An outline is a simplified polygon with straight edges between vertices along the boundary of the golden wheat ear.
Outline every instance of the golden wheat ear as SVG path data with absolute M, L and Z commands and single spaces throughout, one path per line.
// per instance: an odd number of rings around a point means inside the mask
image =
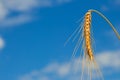
M 78 54 L 79 49 L 81 48 L 81 52 L 80 52 L 83 57 L 84 58 L 78 60 L 81 60 L 82 64 L 81 76 L 80 80 L 95 80 L 93 79 L 94 73 L 95 71 L 97 75 L 95 75 L 100 77 L 100 79 L 94 79 L 97 80 L 104 80 L 102 73 L 95 59 L 94 54 L 94 49 L 92 44 L 93 44 L 92 40 L 94 40 L 91 35 L 92 35 L 91 28 L 92 26 L 91 25 L 92 21 L 91 23 L 92 16 L 91 18 L 93 12 L 97 13 L 99 15 L 108 23 L 115 33 L 118 38 L 119 39 L 120 39 L 120 35 L 119 34 L 112 24 L 111 23 L 103 14 L 96 10 L 90 9 L 85 15 L 82 23 L 81 24 L 75 31 L 68 39 L 65 44 L 71 39 L 73 38 L 73 42 L 75 39 L 79 39 L 78 40 L 75 47 L 73 51 L 72 58 L 72 60 L 75 56 L 77 52 Z M 86 70 L 84 69 L 87 69 L 87 76 L 85 73 Z M 82 45 L 82 49 L 81 46 L 81 44 Z M 79 35 L 82 34 L 81 36 Z
M 92 17 L 90 16 L 92 16 L 92 12 L 94 12 L 98 14 L 108 23 L 115 33 L 118 38 L 119 39 L 120 39 L 120 35 L 119 34 L 115 28 L 111 23 L 103 14 L 96 10 L 88 10 L 88 11 L 85 16 L 84 19 L 84 26 L 83 31 L 84 37 L 83 35 L 85 44 L 82 44 L 86 47 L 84 47 L 85 49 L 83 53 L 85 56 L 86 57 L 84 57 L 86 61 L 84 63 L 82 60 L 82 69 L 81 80 L 85 80 L 83 78 L 84 68 L 84 64 L 87 64 L 88 74 L 88 79 L 86 80 L 93 80 L 93 74 L 94 76 L 93 71 L 96 72 L 96 77 L 97 75 L 100 79 L 98 80 L 104 80 L 102 73 L 94 57 L 94 53 L 93 55 L 94 51 L 92 45 L 92 39 L 93 41 L 91 34 L 91 21 Z M 94 67 L 94 71 L 93 69 Z

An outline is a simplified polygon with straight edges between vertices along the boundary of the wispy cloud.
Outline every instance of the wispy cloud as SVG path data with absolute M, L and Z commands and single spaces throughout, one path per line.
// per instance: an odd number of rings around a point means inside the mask
M 42 69 L 39 70 L 35 70 L 31 72 L 19 77 L 18 80 L 54 80 L 61 79 L 72 80 L 74 78 L 74 80 L 76 80 L 79 78 L 77 77 L 73 75 L 72 77 L 72 75 L 75 70 L 75 66 L 79 66 L 77 64 L 71 65 L 70 62 L 65 62 L 61 64 L 59 63 L 53 62 L 55 63 L 51 63 Z M 76 61 L 78 60 L 74 61 L 77 63 Z M 75 78 L 76 77 L 76 79 Z
M 32 12 L 34 8 L 39 8 L 48 7 L 61 4 L 64 3 L 70 2 L 72 0 L 9 0 L 11 1 L 7 0 L 1 0 L 0 3 L 0 24 L 4 23 L 3 24 L 7 23 L 6 25 L 9 26 L 7 25 L 8 23 L 11 24 L 17 24 L 29 21 L 32 17 Z M 16 13 L 17 13 L 19 14 L 16 15 L 12 15 Z M 25 14 L 27 15 L 24 15 Z M 28 15 L 30 16 L 27 16 Z
M 120 0 L 113 0 L 115 1 L 111 0 L 108 0 L 106 4 L 102 4 L 100 8 L 100 9 L 104 11 L 115 10 L 119 10 L 120 4 Z
M 71 66 L 71 62 L 65 62 L 61 64 L 62 63 L 51 63 L 42 69 L 38 70 L 35 70 L 31 72 L 19 77 L 18 80 L 57 80 L 59 77 L 59 79 L 72 80 L 78 80 L 80 78 L 81 66 L 77 63 L 79 63 L 79 59 L 75 59 L 75 60 L 72 64 Z M 107 52 L 103 52 L 96 55 L 96 60 L 97 60 L 99 65 L 103 68 L 103 70 L 107 68 L 110 68 L 112 73 L 116 73 L 115 72 L 120 70 L 119 68 L 120 66 L 120 61 L 119 63 L 120 59 L 119 57 L 120 55 L 120 51 L 112 51 L 114 52 L 109 51 Z M 106 74 L 108 74 L 108 72 L 103 72 Z
M 120 6 L 120 0 L 115 0 L 114 3 L 116 6 Z
M 109 9 L 106 5 L 102 5 L 101 8 L 102 11 L 108 11 Z

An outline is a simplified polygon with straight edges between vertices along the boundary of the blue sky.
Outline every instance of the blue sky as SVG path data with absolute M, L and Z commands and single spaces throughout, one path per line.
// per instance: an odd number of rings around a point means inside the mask
M 10 0 L 12 1 L 5 0 L 1 0 L 0 3 L 0 80 L 78 80 L 79 76 L 78 73 L 76 76 L 72 76 L 72 73 L 74 69 L 80 69 L 78 68 L 80 67 L 76 68 L 70 66 L 70 61 L 73 49 L 75 45 L 76 44 L 71 42 L 73 41 L 69 41 L 68 46 L 67 44 L 64 48 L 64 44 L 67 39 L 78 26 L 79 26 L 80 22 L 76 22 L 90 9 L 95 9 L 103 13 L 112 23 L 119 32 L 120 34 L 120 15 L 119 17 L 120 11 L 120 1 L 118 0 L 100 0 L 91 1 L 89 0 Z M 93 33 L 95 41 L 95 54 L 99 64 L 101 66 L 105 80 L 119 80 L 120 78 L 119 73 L 120 75 L 120 58 L 119 60 L 120 52 L 120 42 L 115 35 L 110 27 L 101 17 L 94 13 L 93 12 L 92 17 Z

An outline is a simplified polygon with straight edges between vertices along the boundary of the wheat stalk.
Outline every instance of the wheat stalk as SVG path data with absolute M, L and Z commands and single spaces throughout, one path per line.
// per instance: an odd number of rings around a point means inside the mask
M 85 67 L 84 64 L 86 64 L 88 72 L 87 75 L 88 73 L 88 80 L 92 80 L 93 78 L 92 79 L 93 74 L 92 76 L 93 66 L 95 71 L 96 69 L 97 74 L 101 77 L 102 80 L 104 80 L 103 75 L 102 77 L 102 72 L 101 72 L 99 67 L 95 59 L 94 55 L 94 51 L 92 45 L 91 29 L 91 23 L 92 13 L 94 12 L 101 16 L 110 26 L 113 30 L 118 38 L 119 39 L 120 39 L 120 35 L 119 34 L 112 24 L 111 23 L 103 14 L 96 10 L 90 9 L 90 11 L 89 9 L 87 13 L 86 11 L 86 13 L 83 20 L 83 26 L 82 24 L 80 29 L 79 27 L 70 38 L 68 40 L 72 38 L 73 35 L 75 35 L 76 31 L 77 33 L 75 37 L 76 38 L 81 31 L 82 33 L 82 35 L 80 36 L 76 45 L 73 52 L 73 57 L 75 56 L 79 48 L 81 43 L 82 43 L 82 47 L 83 51 L 82 50 L 83 56 L 82 65 L 82 69 L 81 80 L 84 80 L 83 77 Z

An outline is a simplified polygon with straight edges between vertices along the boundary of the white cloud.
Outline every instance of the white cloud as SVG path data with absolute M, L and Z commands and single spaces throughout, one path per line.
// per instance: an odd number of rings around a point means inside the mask
M 4 48 L 5 44 L 5 42 L 1 36 L 0 38 L 0 50 Z
M 6 19 L 1 21 L 2 25 L 1 23 L 1 26 L 8 27 L 9 24 L 10 28 L 12 26 L 14 26 L 20 23 L 22 24 L 23 23 L 31 21 L 32 17 L 32 16 L 26 14 L 23 14 L 9 18 Z
M 71 72 L 74 71 L 74 68 L 71 68 L 72 65 L 68 62 L 65 63 L 61 63 L 63 64 L 57 63 L 52 63 L 48 65 L 42 69 L 38 70 L 35 70 L 29 73 L 19 77 L 18 80 L 53 80 L 62 79 L 71 80 L 73 77 L 74 76 L 75 78 L 74 74 L 71 78 L 70 76 L 74 73 Z M 78 79 L 73 79 L 75 80 L 79 79 L 77 78 Z
M 0 20 L 4 19 L 7 15 L 8 14 L 8 10 L 5 8 L 4 3 L 3 5 L 0 1 Z
M 2 1 L 6 8 L 10 10 L 21 11 L 25 11 L 29 10 L 34 7 L 38 5 L 38 0 L 13 0 L 7 1 L 9 0 L 4 0 Z
M 109 67 L 115 69 L 113 70 L 117 69 L 117 71 L 120 67 L 120 57 L 119 59 L 120 55 L 120 51 L 112 52 L 108 51 L 108 52 L 99 53 L 96 57 L 96 58 L 101 66 L 105 68 L 105 67 Z
M 53 63 L 49 65 L 43 69 L 43 72 L 46 73 L 50 73 L 54 72 L 55 73 L 61 77 L 63 77 L 69 74 L 70 70 L 70 63 L 65 63 L 60 65 L 60 64 L 57 63 Z
M 7 24 L 5 25 L 9 26 L 10 25 L 7 25 L 8 23 L 10 24 L 14 24 L 12 25 L 17 24 L 25 22 L 24 23 L 26 22 L 31 20 L 30 19 L 34 17 L 32 17 L 33 9 L 35 8 L 39 8 L 48 7 L 56 5 L 63 3 L 66 3 L 72 0 L 1 0 L 0 3 L 0 25 L 1 23 L 3 27 L 4 23 L 7 23 Z M 14 13 L 18 13 L 18 15 L 13 15 Z M 29 15 L 29 17 L 28 17 L 27 15 Z M 20 16 L 23 15 L 25 16 Z M 12 17 L 11 15 L 12 13 Z M 26 15 L 24 15 L 25 13 Z M 27 19 L 29 18 L 29 20 Z
M 59 79 L 66 80 L 79 80 L 80 78 L 81 69 L 81 65 L 78 65 L 79 60 L 77 59 L 75 59 L 71 65 L 71 62 L 57 63 L 51 63 L 47 65 L 47 66 L 42 69 L 38 70 L 34 70 L 29 73 L 25 74 L 26 75 L 19 76 L 18 80 L 55 80 Z M 116 73 L 115 72 L 120 70 L 119 68 L 120 66 L 120 57 L 119 59 L 120 55 L 120 51 L 112 51 L 114 52 L 108 51 L 110 52 L 105 52 L 97 54 L 96 57 L 97 60 L 99 64 L 103 69 L 103 70 L 107 68 L 110 68 L 110 70 L 112 73 Z M 109 71 L 105 72 L 105 74 L 110 74 L 107 72 Z M 76 71 L 77 69 L 77 73 Z

